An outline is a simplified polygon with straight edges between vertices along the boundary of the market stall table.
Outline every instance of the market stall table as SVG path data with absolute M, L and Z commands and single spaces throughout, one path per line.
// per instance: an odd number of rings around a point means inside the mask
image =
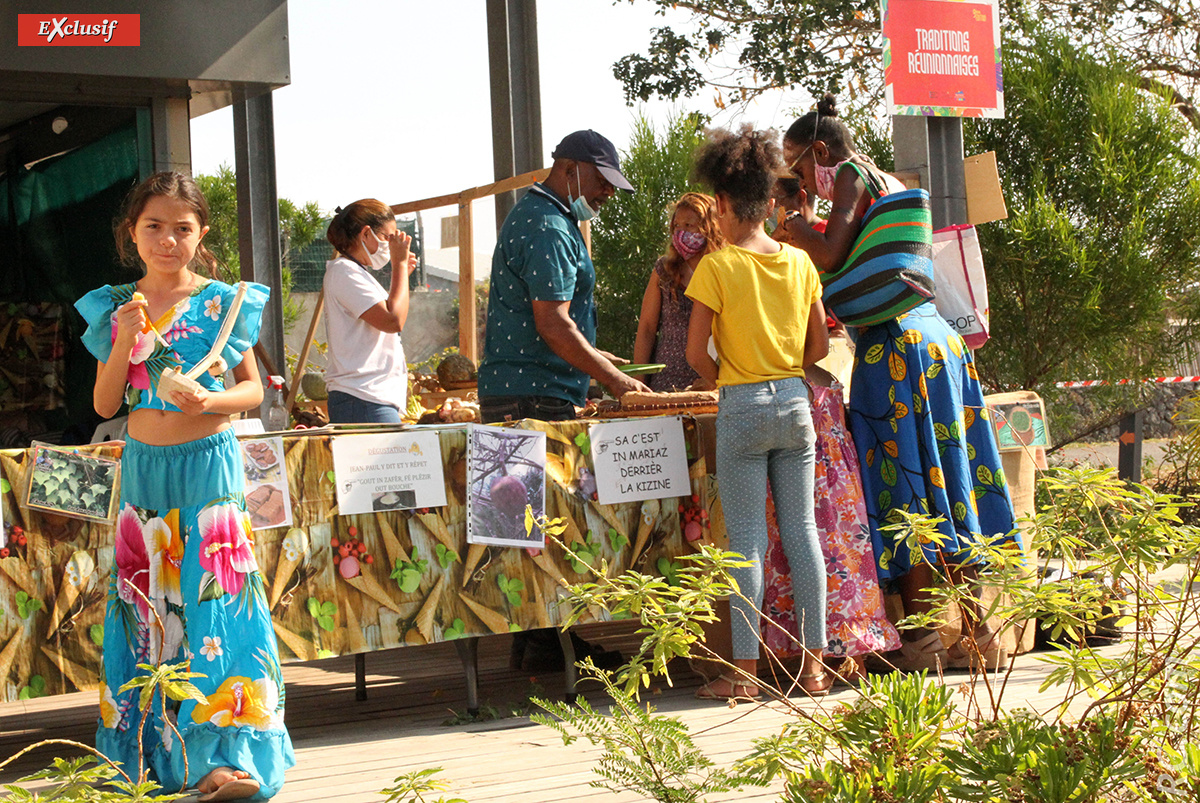
M 547 437 L 546 515 L 565 519 L 565 549 L 551 542 L 542 550 L 466 544 L 466 427 L 436 427 L 448 505 L 433 509 L 338 515 L 332 439 L 355 436 L 352 430 L 310 430 L 285 433 L 283 466 L 291 496 L 292 525 L 256 531 L 254 546 L 283 661 L 301 661 L 455 640 L 465 664 L 470 693 L 474 688 L 474 641 L 477 637 L 560 625 L 569 612 L 559 601 L 562 584 L 583 581 L 604 559 L 612 577 L 631 568 L 653 575 L 669 575 L 679 557 L 697 551 L 700 542 L 724 537 L 723 520 L 712 475 L 712 416 L 682 416 L 691 493 L 667 499 L 604 506 L 592 497 L 588 434 L 593 422 L 518 422 L 516 428 L 543 431 Z M 6 701 L 94 688 L 99 682 L 104 606 L 114 564 L 115 525 L 52 514 L 25 507 L 33 450 L 0 451 L 4 533 L 0 565 L 0 699 Z M 697 542 L 686 541 L 681 526 L 680 505 L 703 508 L 709 524 Z M 121 443 L 79 447 L 80 453 L 119 458 Z M 347 553 L 359 558 L 357 574 L 338 570 Z M 582 620 L 590 621 L 606 615 L 593 609 Z M 401 430 L 375 427 L 373 433 Z

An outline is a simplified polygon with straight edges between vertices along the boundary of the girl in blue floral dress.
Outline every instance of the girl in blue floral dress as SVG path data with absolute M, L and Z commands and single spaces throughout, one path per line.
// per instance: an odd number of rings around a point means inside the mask
M 195 261 L 214 268 L 216 259 L 200 244 L 208 228 L 208 206 L 192 179 L 177 173 L 158 173 L 131 192 L 116 235 L 121 257 L 144 263 L 145 275 L 136 283 L 93 290 L 75 304 L 89 326 L 82 340 L 99 362 L 94 397 L 96 412 L 110 418 L 128 400 L 130 415 L 122 465 L 121 500 L 105 620 L 98 748 L 133 779 L 143 764 L 168 793 L 195 785 L 202 801 L 269 798 L 279 790 L 286 770 L 296 762 L 284 722 L 284 688 L 263 581 L 256 564 L 244 494 L 244 474 L 229 417 L 260 405 L 263 393 L 253 353 L 269 289 L 250 283 L 221 356 L 235 383 L 225 389 L 220 370 L 199 375 L 200 390 L 168 394 L 170 402 L 158 398 L 156 387 L 165 369 L 189 370 L 209 352 L 234 300 L 236 289 L 193 272 Z M 208 701 L 171 702 L 165 712 L 156 698 L 144 729 L 139 756 L 137 689 L 122 693 L 120 687 L 146 672 L 137 665 L 185 661 L 204 676 L 193 680 Z

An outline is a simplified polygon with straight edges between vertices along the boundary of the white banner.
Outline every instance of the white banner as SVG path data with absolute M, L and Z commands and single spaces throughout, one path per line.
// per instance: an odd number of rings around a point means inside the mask
M 348 515 L 390 510 L 440 507 L 447 504 L 439 438 L 436 432 L 360 434 L 332 438 L 332 449 L 339 515 Z

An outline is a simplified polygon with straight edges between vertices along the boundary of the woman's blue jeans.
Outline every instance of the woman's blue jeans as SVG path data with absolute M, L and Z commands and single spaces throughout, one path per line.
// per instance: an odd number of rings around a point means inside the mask
M 398 424 L 402 422 L 399 410 L 394 406 L 368 401 L 340 391 L 330 391 L 327 406 L 330 422 L 351 424 L 366 423 L 377 423 Z
M 751 566 L 731 572 L 745 598 L 731 597 L 733 659 L 742 660 L 757 659 L 760 651 L 759 622 L 763 591 L 763 560 L 767 549 L 766 494 L 770 482 L 784 552 L 791 566 L 800 642 L 818 653 L 825 646 L 826 572 L 814 517 L 814 484 L 815 440 L 808 385 L 799 376 L 765 382 L 721 387 L 716 430 L 716 468 L 730 548 L 753 562 Z

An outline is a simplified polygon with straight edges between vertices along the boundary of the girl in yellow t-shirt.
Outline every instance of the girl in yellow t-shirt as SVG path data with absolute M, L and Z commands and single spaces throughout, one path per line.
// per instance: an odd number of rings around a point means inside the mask
M 702 378 L 716 383 L 721 393 L 717 423 L 717 473 L 731 550 L 745 555 L 753 565 L 733 572 L 743 596 L 731 600 L 733 663 L 738 672 L 711 680 L 696 695 L 704 699 L 744 699 L 758 696 L 759 614 L 763 591 L 763 558 L 767 547 L 766 494 L 769 481 L 775 502 L 781 537 L 793 574 L 801 642 L 806 649 L 800 684 L 811 695 L 826 694 L 831 683 L 818 658 L 825 643 L 825 568 L 814 520 L 813 484 L 815 439 L 804 369 L 827 354 L 828 338 L 819 278 L 813 263 L 804 252 L 771 239 L 762 224 L 773 211 L 772 191 L 782 155 L 773 132 L 753 131 L 747 125 L 739 131 L 712 131 L 697 156 L 695 178 L 711 187 L 716 198 L 718 223 L 728 244 L 700 261 L 685 294 L 694 300 L 687 346 L 687 360 Z M 711 333 L 721 364 L 709 357 L 707 343 Z

